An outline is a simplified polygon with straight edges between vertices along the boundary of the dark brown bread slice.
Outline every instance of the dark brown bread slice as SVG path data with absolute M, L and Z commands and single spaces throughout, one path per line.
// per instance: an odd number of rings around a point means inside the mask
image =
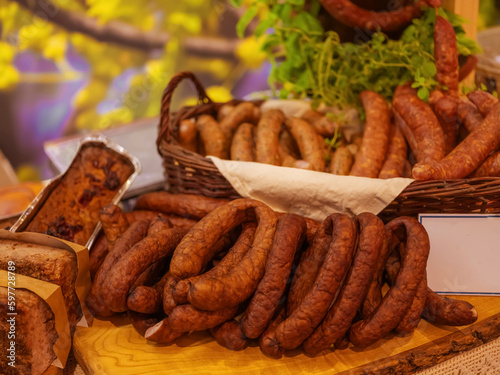
M 0 286 L 0 316 L 4 317 L 0 321 L 0 349 L 3 357 L 0 363 L 0 373 L 6 375 L 15 375 L 19 374 L 30 375 L 38 375 L 43 373 L 50 365 L 56 357 L 53 347 L 58 337 L 55 327 L 55 319 L 53 313 L 45 301 L 32 292 L 22 289 L 15 289 L 16 308 L 15 325 L 15 339 L 7 334 L 10 330 L 11 325 L 8 321 L 8 289 Z M 15 341 L 15 367 L 10 366 L 11 359 L 5 357 L 9 356 L 11 341 Z
M 75 283 L 77 275 L 77 266 L 76 255 L 69 251 L 46 246 L 32 244 L 24 242 L 2 239 L 0 242 L 0 269 L 6 270 L 9 261 L 14 261 L 17 273 L 55 284 L 61 287 L 62 292 L 68 314 L 68 318 L 72 332 L 82 315 L 81 306 L 75 291 Z

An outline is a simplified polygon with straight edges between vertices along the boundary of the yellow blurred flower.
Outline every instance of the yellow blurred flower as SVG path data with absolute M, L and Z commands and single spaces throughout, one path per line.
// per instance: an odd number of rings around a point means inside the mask
M 15 47 L 8 43 L 0 41 L 0 63 L 10 63 L 12 60 L 15 54 Z
M 199 34 L 202 26 L 201 19 L 198 15 L 190 14 L 182 12 L 175 12 L 169 15 L 169 22 L 171 25 L 175 25 L 183 28 L 192 34 Z
M 206 89 L 206 92 L 209 98 L 216 102 L 226 102 L 232 99 L 233 99 L 233 97 L 229 89 L 225 87 L 221 86 L 211 86 Z
M 76 95 L 74 104 L 76 108 L 83 108 L 88 107 L 95 106 L 99 103 L 106 98 L 108 91 L 108 83 L 97 79 L 93 79 L 89 84 Z
M 14 67 L 7 64 L 0 63 L 0 90 L 6 90 L 12 88 L 19 80 L 19 73 Z
M 91 109 L 81 112 L 77 117 L 75 121 L 75 125 L 78 130 L 98 129 L 97 128 L 99 121 L 99 116 L 93 107 Z
M 35 168 L 36 167 L 29 165 L 25 164 L 20 166 L 19 166 L 16 171 L 17 179 L 18 177 L 19 182 L 34 181 L 40 181 L 40 174 L 39 170 Z
M 257 39 L 255 36 L 251 36 L 242 40 L 239 44 L 236 50 L 236 55 L 242 62 L 246 66 L 251 69 L 256 69 L 260 67 L 266 58 L 266 54 L 261 50 L 261 48 L 263 41 L 262 37 Z
M 59 33 L 49 38 L 43 51 L 43 55 L 48 59 L 51 59 L 57 62 L 61 62 L 65 56 L 67 44 L 67 35 L 63 33 Z

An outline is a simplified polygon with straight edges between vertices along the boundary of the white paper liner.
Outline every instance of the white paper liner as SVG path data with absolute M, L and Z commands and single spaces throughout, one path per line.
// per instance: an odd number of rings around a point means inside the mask
M 379 213 L 389 204 L 414 180 L 406 178 L 378 179 L 349 176 L 339 176 L 326 173 L 270 165 L 252 162 L 246 162 L 222 160 L 212 156 L 206 156 L 212 160 L 221 173 L 231 184 L 236 191 L 243 197 L 256 199 L 268 205 L 275 211 L 293 213 L 321 221 L 327 216 L 336 212 L 354 215 L 364 212 Z

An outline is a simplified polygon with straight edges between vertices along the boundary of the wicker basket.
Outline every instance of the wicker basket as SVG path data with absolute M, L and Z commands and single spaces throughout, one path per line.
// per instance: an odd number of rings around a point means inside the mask
M 238 104 L 242 100 L 236 100 L 226 103 L 215 103 L 207 95 L 203 87 L 195 76 L 190 72 L 182 72 L 172 78 L 163 94 L 161 114 L 157 143 L 158 151 L 163 160 L 163 164 L 170 191 L 177 193 L 191 193 L 220 198 L 239 198 L 239 195 L 219 171 L 210 159 L 180 147 L 177 141 L 179 124 L 181 120 L 205 114 L 216 116 L 218 109 L 224 104 Z M 420 213 L 500 213 L 500 178 L 493 177 L 452 180 L 426 181 L 416 181 L 412 183 L 389 205 L 382 211 L 381 216 L 388 219 L 397 216 L 407 215 L 414 216 Z M 199 100 L 199 106 L 187 106 L 174 113 L 170 109 L 172 94 L 183 79 L 188 79 L 196 88 Z M 262 103 L 256 102 L 257 106 Z

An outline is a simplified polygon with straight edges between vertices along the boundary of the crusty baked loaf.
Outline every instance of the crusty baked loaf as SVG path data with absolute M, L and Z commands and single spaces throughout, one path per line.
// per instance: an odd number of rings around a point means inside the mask
M 45 301 L 32 292 L 22 289 L 16 289 L 15 294 L 16 304 L 15 329 L 15 338 L 9 337 L 10 322 L 7 321 L 8 317 L 8 292 L 6 287 L 0 287 L 0 329 L 0 350 L 2 354 L 2 360 L 0 360 L 0 374 L 11 375 L 40 375 L 47 369 L 56 357 L 53 346 L 58 337 L 55 327 L 55 316 Z M 8 358 L 11 340 L 15 342 L 15 367 L 9 366 L 10 359 Z
M 99 211 L 105 206 L 111 203 L 117 192 L 133 172 L 134 168 L 130 161 L 114 151 L 98 144 L 91 143 L 83 146 L 81 150 L 76 156 L 65 175 L 46 200 L 41 208 L 30 222 L 25 230 L 33 232 L 44 233 L 83 245 L 85 245 L 92 234 L 99 220 Z
M 8 262 L 11 261 L 15 262 L 16 273 L 35 278 L 44 281 L 52 283 L 60 286 L 62 291 L 68 313 L 68 318 L 72 332 L 82 315 L 81 306 L 75 291 L 75 283 L 77 275 L 77 266 L 76 255 L 69 251 L 46 246 L 32 244 L 24 242 L 0 239 L 0 269 L 7 270 Z

